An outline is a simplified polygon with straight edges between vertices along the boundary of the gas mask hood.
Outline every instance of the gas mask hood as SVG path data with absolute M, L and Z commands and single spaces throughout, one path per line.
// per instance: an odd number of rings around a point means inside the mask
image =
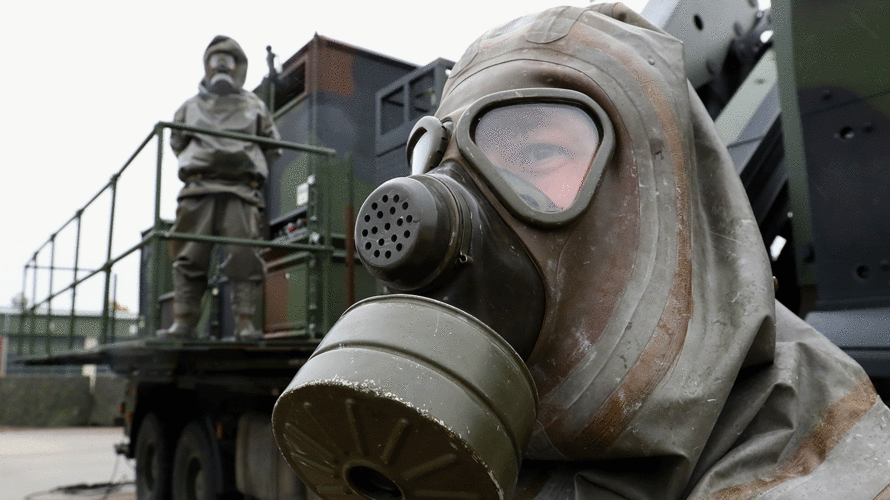
M 205 51 L 203 59 L 205 75 L 200 85 L 216 95 L 225 95 L 240 92 L 245 82 L 247 69 L 247 58 L 240 46 L 235 40 L 219 34 L 211 42 Z
M 275 435 L 290 463 L 310 485 L 326 481 L 318 471 L 332 472 L 331 491 L 354 491 L 368 499 L 381 492 L 397 492 L 410 499 L 420 477 L 408 464 L 394 466 L 387 451 L 368 459 L 372 440 L 384 451 L 400 447 L 408 431 L 438 421 L 439 427 L 422 431 L 458 451 L 412 455 L 415 466 L 433 469 L 424 488 L 458 496 L 459 474 L 480 474 L 474 498 L 510 498 L 522 458 L 587 461 L 662 456 L 692 457 L 705 445 L 709 434 L 676 429 L 678 414 L 695 421 L 693 429 L 713 426 L 723 403 L 740 368 L 772 359 L 772 282 L 759 234 L 744 193 L 709 118 L 685 80 L 682 44 L 623 6 L 598 4 L 587 8 L 561 7 L 516 20 L 480 36 L 453 69 L 436 116 L 420 119 L 407 143 L 413 176 L 389 181 L 373 192 L 359 211 L 355 238 L 363 263 L 394 294 L 366 300 L 347 311 L 279 400 L 272 418 Z M 315 422 L 322 418 L 340 421 L 363 439 L 373 422 L 403 422 L 355 448 L 348 436 L 329 438 L 362 459 L 312 453 L 324 431 Z M 406 388 L 423 380 L 433 384 L 426 399 Z M 481 432 L 511 445 L 486 446 L 474 440 Z M 469 399 L 452 398 L 442 379 L 457 384 Z M 314 418 L 309 408 L 323 405 L 343 410 Z M 486 385 L 495 379 L 505 385 L 497 391 Z M 733 308 L 715 313 L 719 304 L 733 302 Z M 384 408 L 404 402 L 396 414 Z

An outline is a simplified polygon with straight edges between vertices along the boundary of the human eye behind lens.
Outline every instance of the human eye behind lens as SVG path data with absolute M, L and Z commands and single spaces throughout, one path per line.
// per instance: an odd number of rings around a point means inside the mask
M 522 157 L 526 165 L 537 169 L 542 168 L 555 168 L 560 162 L 569 158 L 572 155 L 569 149 L 561 145 L 550 143 L 532 143 L 524 146 Z

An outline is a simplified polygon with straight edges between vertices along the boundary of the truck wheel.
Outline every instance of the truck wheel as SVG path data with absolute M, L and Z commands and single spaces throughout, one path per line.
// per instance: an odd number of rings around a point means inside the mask
M 173 463 L 173 473 L 172 496 L 173 500 L 215 500 L 219 492 L 220 465 L 212 448 L 207 434 L 202 425 L 197 421 L 193 421 L 184 428 L 178 442 Z
M 171 466 L 172 457 L 169 447 L 165 430 L 158 418 L 153 412 L 144 417 L 138 431 L 135 451 L 136 467 L 136 490 L 138 500 L 161 500 L 169 498 Z

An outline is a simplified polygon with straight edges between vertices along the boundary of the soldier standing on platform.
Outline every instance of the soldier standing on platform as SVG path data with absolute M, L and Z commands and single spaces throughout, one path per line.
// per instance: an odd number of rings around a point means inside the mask
M 268 165 L 280 155 L 280 150 L 238 140 L 172 129 L 170 143 L 179 160 L 179 177 L 185 184 L 179 193 L 174 232 L 254 239 L 260 238 L 264 201 L 262 188 L 268 173 Z M 248 134 L 274 139 L 281 139 L 267 107 L 253 92 L 243 90 L 248 61 L 237 41 L 225 36 L 215 36 L 203 56 L 205 75 L 199 86 L 199 93 L 185 102 L 175 113 L 174 121 L 197 127 Z M 174 298 L 174 322 L 170 328 L 158 332 L 159 336 L 169 338 L 192 338 L 200 313 L 200 303 L 207 286 L 211 244 L 193 241 L 171 240 L 170 251 L 173 258 Z M 233 312 L 236 318 L 235 337 L 245 339 L 262 337 L 253 325 L 257 288 L 263 277 L 262 263 L 254 247 L 227 245 L 220 268 L 231 282 Z

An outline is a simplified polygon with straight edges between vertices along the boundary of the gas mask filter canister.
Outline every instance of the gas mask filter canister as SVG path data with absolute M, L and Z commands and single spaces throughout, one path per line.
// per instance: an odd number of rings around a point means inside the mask
M 522 456 L 535 421 L 536 394 L 533 381 L 521 359 L 500 336 L 472 316 L 438 301 L 414 295 L 384 295 L 360 301 L 344 313 L 277 401 L 273 413 L 273 433 L 285 459 L 307 485 L 327 499 L 350 494 L 369 499 L 436 499 L 449 498 L 510 499 L 517 479 Z

